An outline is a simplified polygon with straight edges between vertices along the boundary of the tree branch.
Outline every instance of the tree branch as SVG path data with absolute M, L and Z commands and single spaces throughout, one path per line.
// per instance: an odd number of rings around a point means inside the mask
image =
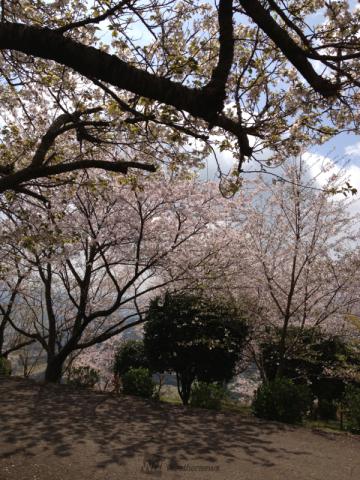
M 239 0 L 240 4 L 246 13 L 267 35 L 301 74 L 315 91 L 326 98 L 336 96 L 339 90 L 339 86 L 332 83 L 329 80 L 318 75 L 309 61 L 308 61 L 306 53 L 291 37 L 273 18 L 270 14 L 262 5 L 258 0 Z
M 105 20 L 126 5 L 132 3 L 128 0 L 124 0 L 106 11 L 102 14 L 94 17 L 88 17 L 82 20 L 65 25 L 56 29 L 57 32 L 62 34 L 70 30 L 77 28 L 83 27 L 90 24 L 97 24 Z
M 30 166 L 11 175 L 1 178 L 0 179 L 0 193 L 1 193 L 7 190 L 16 190 L 19 185 L 23 183 L 31 180 L 74 171 L 93 168 L 103 169 L 104 170 L 126 174 L 129 168 L 139 169 L 150 172 L 155 172 L 156 170 L 154 165 L 137 162 L 130 162 L 122 161 L 114 162 L 98 160 L 81 160 L 68 163 L 49 166 L 44 165 L 40 166 Z
M 54 30 L 14 23 L 0 24 L 0 49 L 16 50 L 35 57 L 52 60 L 73 69 L 82 75 L 90 79 L 96 79 L 141 96 L 161 102 L 187 112 L 193 116 L 198 117 L 210 122 L 214 125 L 224 128 L 238 136 L 243 133 L 256 134 L 256 130 L 252 128 L 246 129 L 230 119 L 223 117 L 218 121 L 214 121 L 218 108 L 211 92 L 201 89 L 190 88 L 179 83 L 147 72 L 133 66 L 115 56 L 90 46 L 84 45 L 62 35 Z M 222 57 L 220 64 L 229 64 Z M 226 67 L 220 77 L 223 78 Z
M 220 0 L 218 11 L 219 29 L 219 41 L 220 45 L 218 62 L 212 73 L 210 81 L 204 88 L 204 90 L 212 93 L 216 99 L 216 114 L 222 111 L 224 102 L 226 95 L 226 85 L 233 61 L 234 51 L 233 24 L 233 4 L 232 0 Z
M 32 166 L 37 166 L 41 165 L 45 162 L 46 156 L 49 150 L 53 144 L 57 136 L 71 129 L 75 129 L 79 120 L 82 115 L 87 115 L 101 111 L 102 110 L 101 106 L 96 108 L 88 109 L 82 112 L 81 111 L 77 111 L 71 114 L 67 113 L 61 115 L 54 120 L 43 137 L 36 151 L 31 163 Z M 64 127 L 67 125 L 67 128 Z
M 27 346 L 34 343 L 37 340 L 33 338 L 32 339 L 22 342 L 10 348 L 1 354 L 5 357 L 6 357 L 10 354 Z

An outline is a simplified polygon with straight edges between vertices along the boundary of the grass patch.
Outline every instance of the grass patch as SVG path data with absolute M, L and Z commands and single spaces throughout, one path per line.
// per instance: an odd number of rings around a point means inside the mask
M 179 395 L 176 387 L 172 385 L 164 385 L 161 390 L 160 401 L 167 403 L 181 405 L 182 403 L 181 399 Z
M 227 399 L 222 402 L 222 406 L 221 410 L 225 412 L 237 413 L 243 415 L 247 416 L 251 416 L 252 414 L 251 406 L 246 404 L 241 403 L 235 400 L 233 400 Z
M 304 422 L 304 426 L 313 429 L 318 429 L 326 431 L 338 432 L 345 433 L 346 431 L 345 429 L 341 429 L 340 421 L 336 420 L 319 420 L 305 419 Z
M 251 406 L 246 404 L 241 403 L 235 400 L 227 399 L 222 401 L 221 406 L 221 411 L 225 412 L 236 413 L 243 415 L 250 416 L 251 414 Z M 178 405 L 182 405 L 182 402 L 176 387 L 167 385 L 162 388 L 161 392 L 160 401 L 166 403 Z

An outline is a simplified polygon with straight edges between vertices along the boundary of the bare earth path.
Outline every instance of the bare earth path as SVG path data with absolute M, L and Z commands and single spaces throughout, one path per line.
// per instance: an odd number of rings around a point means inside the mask
M 216 413 L 142 401 L 137 399 L 73 390 L 63 386 L 47 388 L 25 381 L 1 378 L 0 383 L 0 480 L 116 480 L 160 478 L 164 479 L 249 480 L 316 480 L 360 480 L 360 439 L 352 436 L 312 432 L 303 428 L 295 428 L 253 420 L 236 414 Z

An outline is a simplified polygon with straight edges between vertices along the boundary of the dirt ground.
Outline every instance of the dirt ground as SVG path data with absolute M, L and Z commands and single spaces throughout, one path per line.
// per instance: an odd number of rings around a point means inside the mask
M 337 480 L 360 479 L 360 438 L 355 436 L 315 432 L 305 429 L 264 422 L 230 413 L 217 413 L 143 401 L 129 397 L 75 390 L 65 386 L 46 387 L 24 380 L 0 378 L 0 480 L 118 480 L 159 478 L 163 479 L 250 480 Z

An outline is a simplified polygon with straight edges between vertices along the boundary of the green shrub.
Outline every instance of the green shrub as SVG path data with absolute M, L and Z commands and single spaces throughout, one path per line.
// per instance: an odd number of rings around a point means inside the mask
M 282 362 L 282 376 L 291 379 L 297 384 L 307 383 L 310 387 L 313 395 L 319 402 L 317 413 L 325 418 L 331 418 L 336 412 L 336 404 L 342 399 L 348 379 L 348 372 L 354 371 L 360 371 L 360 351 L 355 343 L 347 342 L 339 336 L 326 334 L 319 329 L 308 328 L 290 327 L 287 332 L 286 355 Z M 261 344 L 262 360 L 265 376 L 269 381 L 275 380 L 280 362 L 280 338 L 282 333 L 282 329 L 275 329 L 265 342 Z M 328 370 L 332 372 L 329 376 Z
M 131 368 L 124 374 L 122 378 L 123 392 L 125 394 L 139 396 L 145 398 L 151 398 L 154 394 L 155 387 L 155 383 L 152 378 L 152 375 L 149 369 L 141 367 L 137 368 Z
M 88 366 L 80 366 L 78 367 L 72 367 L 69 371 L 67 377 L 67 383 L 74 386 L 80 387 L 84 387 L 93 388 L 99 381 L 99 373 L 94 369 Z
M 12 371 L 11 363 L 9 359 L 0 356 L 0 375 L 3 375 L 10 376 Z
M 261 418 L 289 423 L 297 423 L 301 422 L 303 418 L 311 407 L 312 401 L 311 390 L 305 385 L 295 385 L 291 380 L 284 378 L 277 378 L 271 382 L 262 384 L 257 390 L 253 401 L 252 408 L 255 415 Z
M 226 396 L 226 390 L 218 384 L 214 383 L 199 382 L 194 384 L 191 390 L 190 405 L 194 407 L 204 408 L 216 410 L 220 410 L 222 400 L 224 400 Z
M 345 413 L 347 428 L 352 431 L 356 432 L 360 432 L 360 388 L 350 385 L 346 387 L 343 402 Z
M 145 353 L 144 346 L 144 342 L 141 340 L 127 340 L 122 343 L 118 349 L 115 355 L 114 364 L 114 373 L 121 377 L 131 368 L 149 368 L 149 363 Z

